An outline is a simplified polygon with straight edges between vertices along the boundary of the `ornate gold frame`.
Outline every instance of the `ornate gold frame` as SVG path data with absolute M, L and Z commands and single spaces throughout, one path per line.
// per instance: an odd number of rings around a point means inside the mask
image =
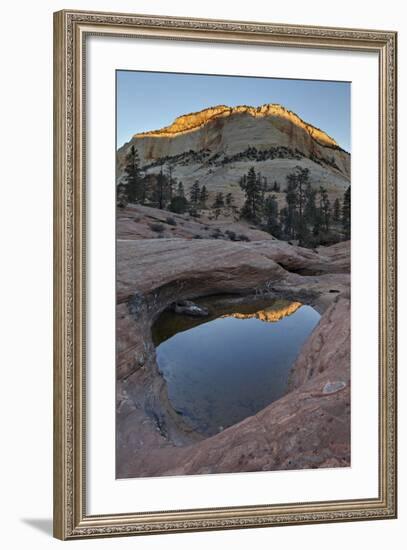
M 172 17 L 72 11 L 68 10 L 54 13 L 54 328 L 54 535 L 60 539 L 272 526 L 279 525 L 392 518 L 396 518 L 396 38 L 396 33 L 387 31 L 313 27 L 233 21 L 177 18 Z M 302 504 L 268 505 L 96 516 L 86 515 L 85 424 L 85 256 L 84 125 L 83 78 L 85 71 L 83 55 L 86 35 L 95 34 L 251 44 L 258 44 L 368 51 L 377 53 L 379 61 L 379 114 L 380 118 L 379 153 L 379 251 L 379 397 L 379 496 L 373 499 L 320 502 Z

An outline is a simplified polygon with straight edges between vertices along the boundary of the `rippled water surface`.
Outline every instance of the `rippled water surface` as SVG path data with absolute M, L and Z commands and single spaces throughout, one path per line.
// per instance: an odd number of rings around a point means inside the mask
M 174 408 L 191 427 L 206 435 L 212 435 L 241 420 L 254 414 L 283 395 L 285 391 L 290 368 L 300 349 L 321 317 L 312 307 L 294 302 L 279 300 L 261 304 L 229 305 L 216 299 L 208 299 L 200 303 L 209 307 L 211 314 L 205 318 L 194 318 L 165 311 L 153 327 L 153 338 L 155 342 L 159 369 L 167 384 L 169 398 Z

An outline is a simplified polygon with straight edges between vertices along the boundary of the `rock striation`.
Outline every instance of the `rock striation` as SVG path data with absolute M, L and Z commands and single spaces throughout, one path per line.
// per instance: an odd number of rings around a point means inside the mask
M 119 233 L 117 275 L 117 477 L 129 477 L 345 466 L 350 466 L 350 314 L 349 274 L 350 252 L 349 242 L 313 251 L 271 239 L 258 240 L 251 242 L 233 242 L 215 239 L 165 238 L 133 240 L 129 238 L 121 239 Z M 321 313 L 321 320 L 304 346 L 292 369 L 288 394 L 255 415 L 207 439 L 185 426 L 168 401 L 165 382 L 158 372 L 151 332 L 151 325 L 161 312 L 176 301 L 190 300 L 215 293 L 274 297 L 310 304 Z
M 146 174 L 156 174 L 162 169 L 171 169 L 173 177 L 182 181 L 187 191 L 195 181 L 206 186 L 210 196 L 219 191 L 234 193 L 239 204 L 242 193 L 239 187 L 239 179 L 253 164 L 272 185 L 276 181 L 283 190 L 286 184 L 286 176 L 298 165 L 310 170 L 312 183 L 317 187 L 324 185 L 332 195 L 342 195 L 349 184 L 350 172 L 350 155 L 338 145 L 334 139 L 318 128 L 302 120 L 298 115 L 278 104 L 266 104 L 258 107 L 246 106 L 231 107 L 223 105 L 208 108 L 198 112 L 180 116 L 171 124 L 161 129 L 137 134 L 117 151 L 118 182 L 123 180 L 126 155 L 132 145 L 137 149 L 143 169 Z
M 235 107 L 230 107 L 223 105 L 208 108 L 201 111 L 177 117 L 171 125 L 158 130 L 136 134 L 134 137 L 171 137 L 193 131 L 211 122 L 215 119 L 229 117 L 238 114 L 247 114 L 255 118 L 270 116 L 279 117 L 290 121 L 294 124 L 306 130 L 309 134 L 313 138 L 322 145 L 337 148 L 339 147 L 335 140 L 321 130 L 310 124 L 303 121 L 299 116 L 283 107 L 281 104 L 265 104 L 259 107 L 253 107 L 244 105 Z

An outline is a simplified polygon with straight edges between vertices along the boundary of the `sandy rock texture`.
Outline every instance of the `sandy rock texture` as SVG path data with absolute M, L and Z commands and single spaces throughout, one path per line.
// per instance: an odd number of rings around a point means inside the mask
M 118 235 L 117 296 L 117 477 L 129 477 L 343 466 L 350 465 L 350 345 L 349 242 L 314 251 L 293 246 L 270 238 L 241 242 L 218 239 L 169 238 L 129 239 L 124 223 Z M 173 410 L 168 400 L 165 383 L 158 371 L 151 335 L 151 325 L 162 311 L 176 300 L 186 300 L 217 293 L 260 296 L 282 297 L 310 304 L 322 314 L 321 320 L 304 346 L 293 367 L 287 394 L 258 413 L 212 437 L 206 439 L 190 430 Z
M 292 384 L 288 394 L 256 414 L 212 437 L 192 445 L 175 449 L 164 448 L 156 454 L 151 454 L 147 464 L 144 452 L 137 453 L 129 463 L 129 472 L 142 470 L 145 475 L 172 475 L 245 471 L 267 471 L 271 470 L 350 466 L 350 418 L 349 337 L 341 326 L 349 315 L 349 301 L 340 300 L 329 308 L 294 366 Z M 312 369 L 317 356 L 317 365 Z
M 264 240 L 273 240 L 274 238 L 269 234 L 241 221 L 236 221 L 232 218 L 219 220 L 210 220 L 206 217 L 195 218 L 187 214 L 177 214 L 147 206 L 137 205 L 129 205 L 125 208 L 118 209 L 117 218 L 117 231 L 119 240 L 131 240 L 161 238 L 205 239 L 232 240 L 240 241 L 246 239 L 251 241 Z
M 173 167 L 173 176 L 184 183 L 187 191 L 197 179 L 200 185 L 205 184 L 212 200 L 216 192 L 232 192 L 238 205 L 242 203 L 243 193 L 239 186 L 239 179 L 253 164 L 271 184 L 275 181 L 284 188 L 287 175 L 298 165 L 310 170 L 311 180 L 316 188 L 324 184 L 332 197 L 341 196 L 349 184 L 350 172 L 350 154 L 338 146 L 336 142 L 322 130 L 307 123 L 294 113 L 277 104 L 267 104 L 257 107 L 246 106 L 230 107 L 223 105 L 212 107 L 199 112 L 180 116 L 169 127 L 134 135 L 132 139 L 118 150 L 118 182 L 124 177 L 125 156 L 133 144 L 139 153 L 141 164 L 146 174 L 157 174 L 162 168 Z M 255 148 L 257 152 L 254 156 L 248 153 L 248 148 Z M 272 155 L 256 155 L 275 149 Z

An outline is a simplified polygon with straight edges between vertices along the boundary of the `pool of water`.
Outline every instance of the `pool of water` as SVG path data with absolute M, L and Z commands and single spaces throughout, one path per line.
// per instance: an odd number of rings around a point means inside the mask
M 276 300 L 267 302 L 235 305 L 215 298 L 199 302 L 209 307 L 210 315 L 204 318 L 194 318 L 167 311 L 163 313 L 153 327 L 153 338 L 156 348 L 158 367 L 167 384 L 169 399 L 173 407 L 190 427 L 207 436 L 215 434 L 247 417 L 252 415 L 282 396 L 285 392 L 290 369 L 302 346 L 321 317 L 312 307 L 295 302 Z

